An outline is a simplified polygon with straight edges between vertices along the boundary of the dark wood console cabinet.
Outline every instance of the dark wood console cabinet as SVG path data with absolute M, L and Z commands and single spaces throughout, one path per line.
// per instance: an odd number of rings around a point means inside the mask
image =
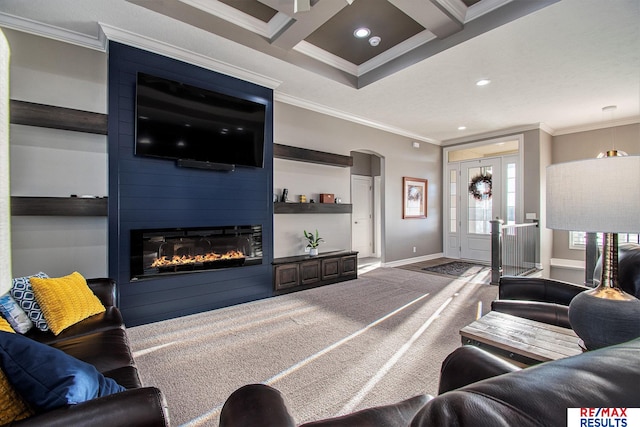
M 296 256 L 274 259 L 273 263 L 274 269 L 274 291 L 276 295 L 344 281 L 357 278 L 357 252 L 349 251 L 338 251 L 334 252 L 322 253 L 317 256 Z

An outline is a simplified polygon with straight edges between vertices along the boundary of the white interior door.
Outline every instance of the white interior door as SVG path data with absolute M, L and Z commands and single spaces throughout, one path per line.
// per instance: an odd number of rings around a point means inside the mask
M 352 211 L 352 249 L 359 252 L 358 257 L 367 257 L 373 255 L 373 204 L 372 177 L 366 176 L 352 175 L 351 191 Z
M 497 217 L 501 217 L 502 207 L 501 177 L 502 173 L 500 157 L 463 162 L 461 164 L 461 181 L 459 187 L 461 191 L 460 215 L 461 219 L 460 234 L 461 258 L 485 262 L 491 262 L 491 226 L 489 221 Z M 475 195 L 470 192 L 470 186 L 473 181 L 486 176 L 491 176 L 491 187 L 487 186 L 485 182 L 479 182 L 475 187 L 476 191 Z

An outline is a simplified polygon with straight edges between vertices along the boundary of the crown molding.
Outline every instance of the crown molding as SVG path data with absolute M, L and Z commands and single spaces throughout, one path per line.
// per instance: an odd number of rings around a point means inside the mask
M 93 36 L 86 34 L 39 22 L 26 18 L 20 17 L 6 13 L 0 11 L 0 26 L 19 31 L 75 45 L 82 47 L 100 51 L 106 51 L 106 40 L 103 33 L 99 30 L 97 36 Z
M 468 8 L 466 15 L 465 23 L 469 22 L 480 17 L 497 9 L 507 4 L 512 2 L 514 0 L 483 0 Z
M 461 0 L 435 0 L 435 2 L 441 6 L 446 10 L 453 15 L 453 17 L 461 23 L 465 22 L 466 13 L 468 8 Z
M 368 119 L 335 109 L 316 103 L 279 92 L 274 91 L 274 101 L 280 102 L 323 114 L 366 126 L 381 130 L 401 136 L 410 138 L 414 140 L 418 140 L 439 146 L 442 145 L 440 141 L 420 135 L 414 133 L 406 130 Z
M 345 72 L 357 77 L 361 76 L 414 49 L 436 38 L 437 37 L 429 31 L 425 30 L 402 42 L 358 66 L 303 40 L 292 48 L 298 52 Z
M 120 42 L 195 65 L 272 89 L 278 88 L 282 81 L 211 58 L 185 49 L 100 22 L 98 22 L 99 29 L 97 37 L 85 34 L 1 12 L 0 13 L 0 26 L 19 31 L 99 51 L 107 52 L 108 40 Z
M 539 123 L 539 128 L 545 132 L 553 136 L 556 132 L 556 130 L 544 123 Z
M 237 9 L 215 0 L 179 0 L 180 2 L 230 22 L 245 29 L 264 36 L 268 37 L 269 24 L 265 22 L 244 13 Z
M 108 39 L 152 52 L 214 71 L 237 78 L 272 89 L 276 88 L 282 84 L 282 81 L 221 61 L 214 59 L 210 57 L 169 44 L 155 39 L 118 28 L 99 22 L 100 27 Z
M 437 37 L 427 29 L 419 33 L 400 43 L 360 65 L 358 68 L 358 72 L 357 76 L 363 75 L 383 65 L 392 60 L 401 56 L 414 49 L 435 39 Z
M 636 116 L 627 118 L 611 121 L 596 123 L 585 125 L 566 128 L 560 129 L 553 133 L 552 136 L 557 136 L 569 134 L 589 131 L 627 125 L 640 123 L 640 116 Z
M 506 136 L 533 130 L 538 130 L 540 129 L 548 131 L 542 128 L 541 123 L 536 123 L 532 124 L 524 125 L 514 127 L 501 129 L 493 131 L 466 136 L 442 141 L 442 146 L 449 146 L 478 141 L 481 140 Z M 547 129 L 552 129 L 547 127 Z
M 310 43 L 302 40 L 293 47 L 293 50 L 338 69 L 357 77 L 359 74 L 358 66 Z

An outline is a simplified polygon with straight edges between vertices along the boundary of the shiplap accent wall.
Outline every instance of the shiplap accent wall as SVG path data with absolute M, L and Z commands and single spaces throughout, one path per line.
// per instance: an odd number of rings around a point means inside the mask
M 120 306 L 127 325 L 136 325 L 199 312 L 266 297 L 272 295 L 273 229 L 273 90 L 159 55 L 111 41 L 109 48 L 109 275 L 118 281 L 120 288 Z M 264 168 L 238 168 L 233 172 L 221 172 L 177 167 L 174 161 L 134 156 L 135 115 L 135 89 L 137 72 L 143 72 L 244 98 L 265 100 L 267 104 L 267 119 Z M 134 229 L 177 227 L 203 227 L 225 225 L 251 225 L 262 224 L 263 242 L 263 261 L 260 265 L 201 272 L 134 281 L 130 280 L 130 231 Z

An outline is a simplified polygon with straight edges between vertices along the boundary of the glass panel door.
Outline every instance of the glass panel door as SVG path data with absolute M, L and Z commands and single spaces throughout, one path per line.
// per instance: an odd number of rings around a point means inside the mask
M 490 237 L 491 229 L 490 220 L 500 216 L 502 199 L 501 188 L 501 158 L 495 158 L 463 162 L 461 164 L 462 182 L 466 183 L 466 196 L 461 197 L 461 204 L 460 209 L 462 226 L 460 230 L 461 258 L 473 260 L 489 262 L 491 258 L 491 241 Z

